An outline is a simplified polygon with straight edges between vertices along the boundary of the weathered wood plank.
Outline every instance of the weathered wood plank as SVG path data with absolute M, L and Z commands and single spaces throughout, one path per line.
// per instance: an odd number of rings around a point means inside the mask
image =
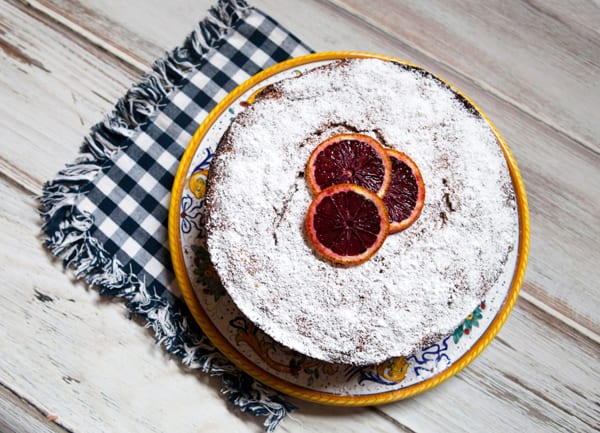
M 38 21 L 45 18 L 32 10 L 2 1 L 0 5 L 0 90 L 3 100 L 0 109 L 0 167 L 4 173 L 20 181 L 29 189 L 38 191 L 42 181 L 50 178 L 69 161 L 73 160 L 85 134 L 91 125 L 101 120 L 139 74 L 139 73 L 102 50 L 85 43 L 81 44 L 77 35 L 49 20 Z
M 157 0 L 150 0 L 146 2 L 116 2 L 109 0 L 101 0 L 86 2 L 80 2 L 76 0 L 22 0 L 38 10 L 55 17 L 62 17 L 72 22 L 71 27 L 77 26 L 103 41 L 107 47 L 115 47 L 127 56 L 150 65 L 155 59 L 182 42 L 206 12 L 216 2 L 209 0 L 187 1 L 168 4 Z M 170 10 L 168 14 L 164 15 L 166 9 Z M 143 17 L 139 12 L 143 10 Z
M 600 36 L 600 8 L 597 0 L 580 0 L 576 2 L 567 2 L 560 0 L 544 0 L 544 2 L 529 0 L 529 5 L 534 8 L 537 8 L 541 13 L 546 14 L 556 21 L 566 23 L 567 27 L 575 28 L 583 26 L 592 34 L 595 33 Z
M 436 1 L 420 2 L 385 0 L 367 4 L 353 0 L 331 1 L 376 27 L 444 63 L 506 99 L 596 150 L 600 149 L 597 110 L 593 110 L 599 92 L 593 84 L 600 73 L 600 67 L 596 60 L 600 54 L 599 34 L 600 6 L 591 0 L 574 4 L 566 2 L 539 2 L 535 1 L 487 4 L 465 1 L 442 2 Z M 147 8 L 151 11 L 168 10 L 168 19 L 181 24 L 177 27 L 151 25 L 151 21 L 162 19 L 166 16 L 157 12 L 143 20 L 129 19 L 140 9 L 136 2 L 131 2 L 126 6 L 105 0 L 101 1 L 49 0 L 56 10 L 69 16 L 81 16 L 81 21 L 92 21 L 100 29 L 117 28 L 108 35 L 113 44 L 131 53 L 131 49 L 123 44 L 123 35 L 140 41 L 135 52 L 150 62 L 155 56 L 157 46 L 167 49 L 180 40 L 182 33 L 171 29 L 191 28 L 195 22 L 194 14 L 199 17 L 210 2 L 185 2 L 176 9 L 153 1 Z M 267 0 L 255 4 L 285 21 L 288 14 L 293 15 L 293 25 L 302 22 L 312 24 L 313 18 L 325 5 L 312 4 L 302 12 L 286 3 Z M 146 49 L 149 39 L 154 49 Z
M 0 384 L 0 431 L 4 433 L 20 433 L 24 432 L 35 433 L 67 433 L 67 431 L 54 423 L 52 414 L 43 415 L 41 411 L 19 397 L 11 391 Z
M 600 308 L 596 281 L 600 280 L 600 251 L 595 247 L 600 241 L 600 183 L 585 180 L 600 177 L 600 157 L 537 119 L 528 115 L 454 70 L 394 38 L 383 34 L 335 6 L 314 1 L 304 2 L 304 8 L 295 8 L 284 2 L 266 0 L 257 5 L 275 17 L 317 50 L 336 50 L 353 49 L 384 52 L 415 62 L 450 80 L 475 100 L 495 122 L 506 138 L 516 155 L 526 181 L 532 214 L 532 249 L 528 275 L 527 292 L 599 335 L 600 327 L 597 312 Z M 131 52 L 137 52 L 137 40 L 143 40 L 147 25 L 156 28 L 158 33 L 167 32 L 163 46 L 165 50 L 171 47 L 172 37 L 183 25 L 179 20 L 179 11 L 184 10 L 189 20 L 194 21 L 204 14 L 207 3 L 182 0 L 174 13 L 165 2 L 154 2 L 147 8 L 154 12 L 140 21 L 135 14 L 142 5 L 135 0 L 117 5 L 107 1 L 97 3 L 86 0 L 52 0 L 52 4 L 76 24 L 90 29 Z M 114 28 L 125 27 L 108 34 L 104 31 L 109 22 Z M 128 32 L 136 36 L 121 41 L 117 36 Z M 86 10 L 85 19 L 79 19 L 79 10 Z M 193 20 L 188 17 L 194 15 L 195 6 L 198 11 Z M 148 37 L 157 37 L 153 32 Z
M 381 0 L 367 3 L 355 0 L 332 0 L 337 4 L 393 36 L 402 40 L 469 78 L 481 86 L 578 141 L 596 152 L 600 152 L 600 112 L 597 108 L 600 90 L 596 83 L 600 78 L 600 39 L 597 32 L 598 22 L 593 30 L 557 13 L 555 7 L 546 7 L 545 2 L 534 1 L 482 2 L 464 0 L 446 1 L 407 1 Z M 581 6 L 597 16 L 600 10 L 600 5 L 586 0 Z

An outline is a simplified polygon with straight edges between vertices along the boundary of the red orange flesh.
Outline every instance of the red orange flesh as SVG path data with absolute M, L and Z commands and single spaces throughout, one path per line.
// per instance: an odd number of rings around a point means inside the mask
M 419 216 L 424 205 L 425 195 L 425 186 L 418 166 L 405 154 L 393 149 L 386 149 L 392 163 L 392 177 L 389 189 L 383 199 L 388 210 L 390 221 L 390 233 L 395 233 L 405 229 L 415 222 Z
M 329 138 L 321 143 L 314 149 L 307 162 L 306 173 L 308 184 L 315 194 L 330 186 L 345 183 L 357 184 L 371 190 L 380 197 L 384 196 L 389 186 L 391 178 L 391 162 L 382 145 L 376 140 L 371 137 L 361 134 L 341 134 Z
M 313 200 L 308 210 L 305 222 L 307 233 L 315 249 L 324 257 L 337 263 L 348 265 L 356 265 L 364 262 L 374 255 L 384 242 L 389 232 L 389 221 L 388 212 L 382 199 L 370 190 L 354 184 L 341 184 L 331 186 L 321 191 Z

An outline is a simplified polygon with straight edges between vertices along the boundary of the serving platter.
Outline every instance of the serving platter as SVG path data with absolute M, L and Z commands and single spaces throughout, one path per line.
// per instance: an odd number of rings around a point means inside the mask
M 525 274 L 529 244 L 529 224 L 525 190 L 518 168 L 506 143 L 484 113 L 462 93 L 446 82 L 457 93 L 470 103 L 488 122 L 504 154 L 513 183 L 518 209 L 519 223 L 518 237 L 505 265 L 507 269 L 472 313 L 451 333 L 411 356 L 392 358 L 380 364 L 360 367 L 319 361 L 282 346 L 260 330 L 241 313 L 223 288 L 210 262 L 202 220 L 204 197 L 210 163 L 221 137 L 235 116 L 249 106 L 257 92 L 271 83 L 303 74 L 307 70 L 344 58 L 376 58 L 416 66 L 395 58 L 368 53 L 346 52 L 312 54 L 278 64 L 256 75 L 230 93 L 209 115 L 195 133 L 181 161 L 173 187 L 169 218 L 169 240 L 175 274 L 184 299 L 194 318 L 214 345 L 236 365 L 258 380 L 282 392 L 304 399 L 321 403 L 352 406 L 379 404 L 406 398 L 431 388 L 457 373 L 479 355 L 497 334 L 514 306 Z

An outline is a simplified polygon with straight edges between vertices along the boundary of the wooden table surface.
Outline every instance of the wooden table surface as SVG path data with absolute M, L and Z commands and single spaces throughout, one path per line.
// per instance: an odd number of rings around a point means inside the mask
M 600 4 L 595 0 L 507 0 L 503 1 L 425 0 L 420 1 L 360 0 L 257 0 L 253 2 L 318 51 L 361 50 L 390 54 L 417 63 L 455 84 L 479 104 L 500 129 L 515 154 L 527 187 L 531 216 L 531 250 L 526 280 L 517 306 L 497 338 L 475 362 L 451 380 L 415 398 L 383 406 L 353 409 L 327 407 L 295 401 L 301 409 L 281 423 L 280 432 L 449 432 L 472 431 L 533 432 L 588 432 L 600 430 Z M 213 0 L 127 0 L 0 0 L 0 190 L 4 198 L 0 207 L 0 432 L 260 432 L 260 421 L 231 409 L 219 392 L 219 380 L 186 371 L 154 343 L 151 332 L 132 319 L 119 301 L 104 300 L 52 260 L 41 244 L 35 198 L 44 182 L 75 157 L 83 136 L 155 59 L 182 41 Z

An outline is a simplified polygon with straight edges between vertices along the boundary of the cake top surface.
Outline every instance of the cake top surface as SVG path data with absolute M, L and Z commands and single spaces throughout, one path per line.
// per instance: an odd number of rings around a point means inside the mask
M 213 158 L 206 201 L 207 241 L 211 259 L 228 293 L 244 314 L 275 340 L 299 352 L 326 361 L 361 365 L 380 362 L 393 356 L 405 356 L 456 328 L 469 314 L 501 275 L 510 250 L 515 246 L 518 229 L 516 203 L 507 164 L 490 126 L 470 105 L 440 81 L 419 69 L 377 59 L 344 60 L 271 85 L 233 122 Z M 338 266 L 320 257 L 312 248 L 304 229 L 304 219 L 312 197 L 304 176 L 305 165 L 314 147 L 327 138 L 342 132 L 361 132 L 409 155 L 421 169 L 427 192 L 421 217 L 405 231 L 389 236 L 375 256 L 359 266 Z

